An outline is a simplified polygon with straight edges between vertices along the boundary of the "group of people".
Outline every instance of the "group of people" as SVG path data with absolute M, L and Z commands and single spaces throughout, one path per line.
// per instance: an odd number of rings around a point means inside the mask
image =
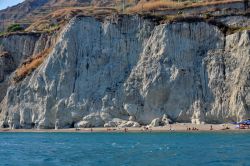
M 147 126 L 142 126 L 144 127 L 140 130 L 143 131 L 152 131 L 152 128 L 151 128 Z
M 199 129 L 195 127 L 191 128 L 189 127 L 188 126 L 187 131 L 198 131 Z
M 80 131 L 82 129 L 78 128 L 75 128 L 75 131 Z M 90 131 L 93 132 L 93 128 L 90 128 Z
M 118 130 L 115 128 L 107 128 L 107 132 L 110 132 Z M 123 130 L 124 132 L 128 132 L 128 128 L 124 128 Z M 121 128 L 118 128 L 119 131 Z

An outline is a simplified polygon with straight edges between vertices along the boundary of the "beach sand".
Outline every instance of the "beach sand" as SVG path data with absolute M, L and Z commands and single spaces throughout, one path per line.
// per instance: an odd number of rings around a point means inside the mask
M 236 128 L 236 125 L 230 124 L 201 124 L 199 125 L 187 123 L 176 123 L 178 124 L 173 124 L 161 127 L 150 127 L 148 128 L 144 127 L 136 128 L 132 127 L 128 127 L 126 128 L 126 132 L 197 132 L 208 131 L 212 132 L 225 131 L 250 131 L 250 129 L 240 129 Z M 113 127 L 109 128 L 82 128 L 74 129 L 76 128 L 64 129 L 56 129 L 58 130 L 52 129 L 10 129 L 6 128 L 4 129 L 0 129 L 0 132 L 112 132 L 110 133 L 117 132 L 125 132 L 125 128 Z M 193 128 L 195 128 L 198 130 L 193 130 Z M 212 127 L 213 130 L 211 130 L 211 125 Z M 190 130 L 187 129 L 190 128 Z

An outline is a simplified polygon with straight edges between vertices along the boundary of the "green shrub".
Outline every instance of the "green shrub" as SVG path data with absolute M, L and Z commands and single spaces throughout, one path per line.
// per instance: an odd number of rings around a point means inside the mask
M 20 24 L 13 24 L 11 25 L 7 28 L 7 32 L 13 32 L 20 31 L 24 30 L 23 27 L 22 28 Z

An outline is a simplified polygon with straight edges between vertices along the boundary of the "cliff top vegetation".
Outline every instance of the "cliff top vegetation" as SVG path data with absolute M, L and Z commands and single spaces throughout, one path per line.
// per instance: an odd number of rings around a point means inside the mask
M 58 30 L 66 24 L 72 18 L 77 15 L 93 16 L 97 18 L 106 17 L 115 14 L 131 14 L 150 15 L 163 18 L 163 20 L 173 20 L 180 17 L 184 18 L 192 16 L 193 17 L 204 17 L 219 16 L 227 14 L 244 13 L 248 13 L 248 2 L 244 0 L 173 0 L 114 0 L 106 1 L 86 0 L 77 2 L 75 1 L 69 1 L 62 0 L 58 1 L 49 1 L 43 4 L 39 4 L 37 8 L 17 20 L 11 13 L 13 13 L 14 9 L 18 7 L 18 9 L 27 7 L 26 0 L 19 6 L 8 9 L 3 16 L 0 10 L 0 18 L 3 17 L 2 21 L 0 21 L 0 36 L 15 32 L 19 33 L 22 32 L 52 32 Z M 13 30 L 7 28 L 15 25 L 21 25 Z M 5 30 L 5 25 L 8 25 Z M 36 0 L 29 0 L 31 2 Z M 1 24 L 3 28 L 1 29 Z

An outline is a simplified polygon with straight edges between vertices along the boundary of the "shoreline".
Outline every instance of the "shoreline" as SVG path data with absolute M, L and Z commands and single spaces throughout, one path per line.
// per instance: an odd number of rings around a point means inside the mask
M 143 126 L 135 128 L 136 127 L 128 127 L 124 128 L 118 127 L 111 127 L 107 128 L 103 127 L 91 128 L 80 128 L 56 129 L 58 130 L 52 129 L 18 129 L 0 128 L 0 133 L 165 133 L 178 132 L 190 133 L 211 132 L 250 132 L 250 129 L 242 129 L 236 128 L 236 125 L 230 124 L 199 124 L 201 125 L 182 123 L 178 123 L 160 127 L 151 127 L 147 128 Z M 212 129 L 211 131 L 211 127 L 212 125 Z

